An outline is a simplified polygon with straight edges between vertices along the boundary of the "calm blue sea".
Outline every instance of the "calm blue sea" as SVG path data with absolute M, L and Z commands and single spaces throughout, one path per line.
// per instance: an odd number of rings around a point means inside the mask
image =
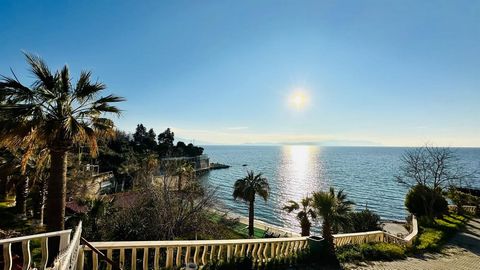
M 217 187 L 217 196 L 220 206 L 236 214 L 247 216 L 247 205 L 233 200 L 232 193 L 235 180 L 244 176 L 247 170 L 252 170 L 263 173 L 268 179 L 271 187 L 271 195 L 267 202 L 257 199 L 255 213 L 257 219 L 276 225 L 298 230 L 298 225 L 293 215 L 289 215 L 282 210 L 283 205 L 289 200 L 298 200 L 314 191 L 325 190 L 331 185 L 338 189 L 344 189 L 350 199 L 354 201 L 358 210 L 367 206 L 379 214 L 385 219 L 405 220 L 406 212 L 404 205 L 404 199 L 407 188 L 394 180 L 394 176 L 398 171 L 401 155 L 409 148 L 387 147 L 327 147 L 291 145 L 289 146 L 205 146 L 205 153 L 209 155 L 211 161 L 231 165 L 230 169 L 214 170 L 201 177 L 203 181 L 213 187 Z M 467 170 L 480 170 L 480 148 L 459 148 L 453 149 Z M 480 188 L 480 179 L 471 179 L 470 185 Z

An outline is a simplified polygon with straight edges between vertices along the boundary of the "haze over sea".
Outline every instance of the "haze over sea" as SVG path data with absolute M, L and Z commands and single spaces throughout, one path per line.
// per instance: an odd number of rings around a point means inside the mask
M 202 176 L 202 180 L 217 188 L 217 197 L 220 203 L 220 207 L 228 210 L 235 214 L 248 216 L 248 205 L 233 200 L 232 195 L 234 181 L 246 175 L 246 170 L 252 170 L 263 173 L 268 179 L 271 187 L 271 194 L 267 202 L 257 198 L 255 206 L 255 218 L 259 220 L 298 231 L 299 227 L 294 215 L 285 213 L 282 209 L 283 205 L 289 200 L 299 201 L 303 197 L 319 190 L 327 190 L 329 186 L 333 186 L 337 189 L 344 189 L 350 199 L 356 203 L 356 210 L 362 209 L 366 206 L 379 214 L 384 219 L 404 220 L 407 214 L 404 204 L 404 198 L 408 188 L 395 181 L 394 177 L 401 163 L 401 156 L 409 148 L 395 147 L 326 147 L 303 145 L 287 145 L 283 146 L 205 146 L 205 153 L 210 156 L 210 161 L 230 165 L 231 168 L 211 171 Z M 453 148 L 462 165 L 469 171 L 480 171 L 480 148 Z M 468 186 L 480 188 L 480 180 L 478 177 L 469 180 Z

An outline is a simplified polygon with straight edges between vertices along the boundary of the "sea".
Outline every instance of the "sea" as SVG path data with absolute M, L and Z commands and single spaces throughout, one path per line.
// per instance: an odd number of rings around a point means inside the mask
M 200 178 L 203 183 L 216 191 L 216 204 L 219 209 L 223 209 L 235 215 L 248 216 L 248 205 L 240 201 L 235 201 L 232 195 L 234 182 L 246 175 L 247 171 L 252 170 L 256 173 L 262 173 L 269 181 L 271 192 L 267 202 L 257 197 L 255 205 L 255 218 L 264 222 L 299 232 L 299 225 L 294 214 L 290 214 L 281 209 L 290 200 L 298 201 L 302 198 L 315 192 L 328 190 L 332 185 L 336 190 L 344 189 L 349 199 L 355 203 L 355 210 L 361 210 L 367 208 L 374 211 L 386 220 L 405 220 L 407 213 L 404 204 L 404 200 L 408 187 L 399 183 L 395 179 L 401 165 L 401 157 L 410 148 L 394 147 L 329 147 L 306 145 L 261 146 L 241 145 L 243 146 L 205 146 L 205 152 L 210 158 L 210 162 L 216 162 L 231 166 L 230 168 L 209 171 Z M 462 166 L 469 172 L 480 171 L 480 148 L 452 148 Z M 469 187 L 480 188 L 480 179 L 478 174 L 463 184 Z M 313 230 L 317 231 L 320 225 L 316 221 Z

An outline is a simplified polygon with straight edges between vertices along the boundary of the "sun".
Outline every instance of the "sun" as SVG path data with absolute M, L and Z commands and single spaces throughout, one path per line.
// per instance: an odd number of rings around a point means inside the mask
M 289 102 L 290 106 L 296 109 L 301 109 L 305 108 L 308 103 L 308 97 L 305 92 L 301 91 L 296 91 L 290 95 L 289 98 Z

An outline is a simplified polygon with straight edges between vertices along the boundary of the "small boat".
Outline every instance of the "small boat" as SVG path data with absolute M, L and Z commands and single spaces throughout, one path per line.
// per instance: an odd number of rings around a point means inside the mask
M 244 166 L 244 167 L 248 165 L 246 164 L 241 165 Z

